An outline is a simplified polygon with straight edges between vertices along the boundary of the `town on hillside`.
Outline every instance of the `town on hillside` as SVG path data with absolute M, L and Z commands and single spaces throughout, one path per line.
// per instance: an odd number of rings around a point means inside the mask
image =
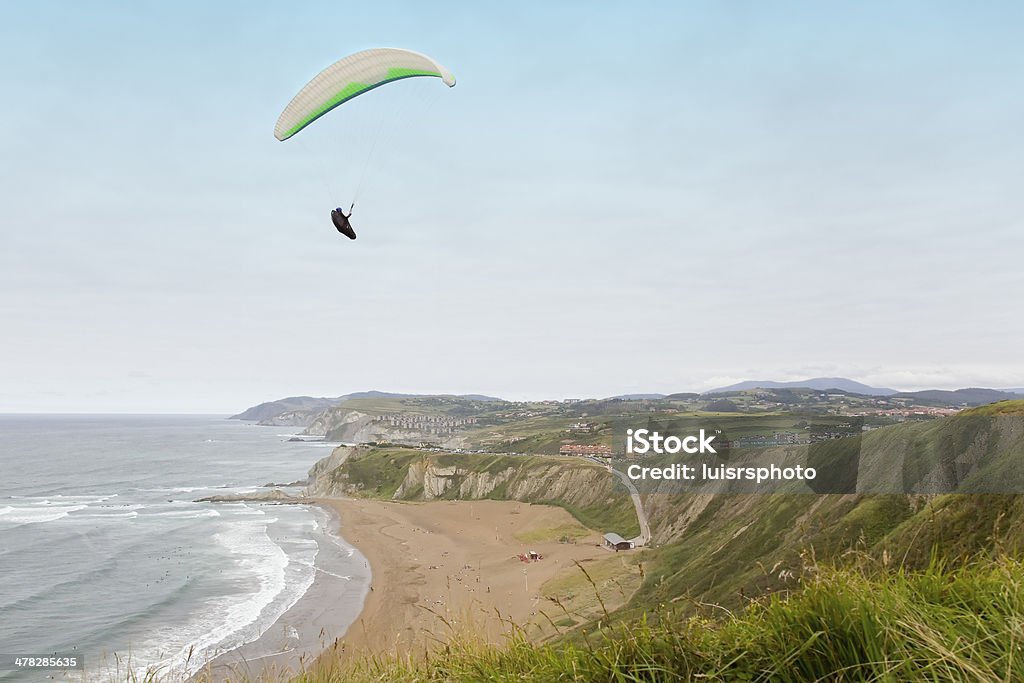
M 302 437 L 336 442 L 402 446 L 465 453 L 520 454 L 577 457 L 600 460 L 623 456 L 617 429 L 640 421 L 683 428 L 713 424 L 719 431 L 718 445 L 727 448 L 764 448 L 808 444 L 845 437 L 897 423 L 932 420 L 954 415 L 969 407 L 998 400 L 1016 398 L 1014 394 L 992 390 L 929 391 L 872 395 L 841 390 L 789 387 L 728 390 L 702 394 L 692 393 L 512 402 L 485 396 L 432 396 L 383 394 L 375 392 L 336 399 L 294 398 L 264 404 L 233 417 L 240 419 L 255 419 L 261 424 L 298 426 L 305 429 Z

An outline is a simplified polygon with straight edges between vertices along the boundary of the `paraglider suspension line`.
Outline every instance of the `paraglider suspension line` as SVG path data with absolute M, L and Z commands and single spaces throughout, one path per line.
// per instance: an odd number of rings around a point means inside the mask
M 370 148 L 363 163 L 362 167 L 359 171 L 359 176 L 355 192 L 353 194 L 353 203 L 358 199 L 366 177 L 367 171 L 375 152 L 379 140 L 383 131 L 385 122 L 382 116 L 378 122 L 377 128 L 372 140 Z

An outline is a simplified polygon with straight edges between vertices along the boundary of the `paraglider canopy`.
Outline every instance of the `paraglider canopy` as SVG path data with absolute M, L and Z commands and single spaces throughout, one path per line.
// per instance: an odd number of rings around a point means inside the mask
M 318 118 L 342 104 L 370 90 L 390 82 L 413 77 L 438 77 L 449 87 L 455 86 L 455 77 L 444 67 L 426 55 L 408 50 L 395 48 L 377 48 L 355 53 L 327 67 L 302 88 L 286 107 L 277 121 L 274 134 L 277 139 L 283 141 L 293 136 Z

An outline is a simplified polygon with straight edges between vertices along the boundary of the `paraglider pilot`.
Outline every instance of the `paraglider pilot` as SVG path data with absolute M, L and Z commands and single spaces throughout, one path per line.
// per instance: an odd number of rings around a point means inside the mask
M 354 206 L 354 202 L 349 210 L 349 214 L 345 214 L 340 207 L 332 210 L 331 214 L 332 222 L 338 231 L 352 240 L 356 240 L 356 235 L 349 221 Z

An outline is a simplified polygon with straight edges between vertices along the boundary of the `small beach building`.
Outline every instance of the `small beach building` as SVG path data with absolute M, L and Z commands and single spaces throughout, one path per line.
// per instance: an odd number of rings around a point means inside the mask
M 633 549 L 634 545 L 633 542 L 625 539 L 618 534 L 613 532 L 604 533 L 604 547 L 616 551 Z

